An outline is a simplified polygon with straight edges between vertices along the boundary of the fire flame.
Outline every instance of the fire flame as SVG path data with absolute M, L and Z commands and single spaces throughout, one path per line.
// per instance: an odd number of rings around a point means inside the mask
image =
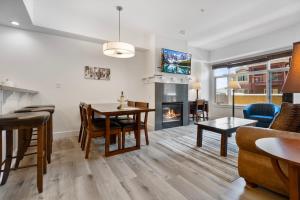
M 169 109 L 167 113 L 166 114 L 166 118 L 170 119 L 174 118 L 178 117 L 177 116 L 174 110 L 173 109 Z

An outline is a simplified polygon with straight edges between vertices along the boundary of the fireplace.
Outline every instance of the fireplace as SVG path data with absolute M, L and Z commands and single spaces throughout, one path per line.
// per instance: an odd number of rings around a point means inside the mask
M 181 126 L 183 125 L 183 103 L 181 102 L 165 102 L 163 103 L 162 104 L 162 128 L 168 128 L 172 127 Z
M 161 129 L 188 125 L 189 121 L 188 120 L 188 84 L 163 83 L 155 83 L 155 110 L 156 108 L 155 117 L 155 130 L 161 130 Z

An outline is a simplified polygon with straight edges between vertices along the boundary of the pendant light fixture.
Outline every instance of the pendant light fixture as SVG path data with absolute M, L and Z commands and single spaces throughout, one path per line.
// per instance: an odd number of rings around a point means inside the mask
M 119 13 L 119 39 L 116 43 L 116 41 L 104 43 L 103 46 L 103 51 L 104 55 L 117 58 L 127 58 L 134 57 L 135 55 L 135 47 L 132 45 L 128 43 L 122 42 L 120 40 L 121 33 L 120 29 L 121 25 L 120 14 L 123 9 L 121 6 L 117 6 L 116 8 Z

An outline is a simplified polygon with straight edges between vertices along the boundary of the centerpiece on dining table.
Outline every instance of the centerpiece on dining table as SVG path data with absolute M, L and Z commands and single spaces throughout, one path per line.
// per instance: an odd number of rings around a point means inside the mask
M 127 105 L 126 101 L 127 102 L 127 100 L 125 100 L 124 94 L 122 90 L 121 92 L 121 95 L 119 99 L 118 98 L 118 102 L 120 102 L 120 105 L 116 108 L 119 109 L 124 109 Z

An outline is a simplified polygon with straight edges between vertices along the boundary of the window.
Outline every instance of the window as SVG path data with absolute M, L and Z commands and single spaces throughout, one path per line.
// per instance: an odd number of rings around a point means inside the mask
M 283 58 L 271 60 L 264 62 L 248 65 L 229 68 L 219 68 L 214 70 L 215 86 L 215 102 L 218 104 L 230 104 L 232 100 L 232 92 L 230 88 L 228 88 L 228 82 L 231 80 L 236 80 L 240 83 L 241 88 L 235 91 L 235 103 L 238 105 L 245 105 L 254 103 L 265 102 L 272 102 L 276 104 L 281 104 L 282 100 L 282 96 L 281 89 L 283 85 L 289 69 L 289 63 L 290 57 L 283 57 Z
M 216 103 L 219 104 L 226 104 L 230 103 L 228 101 L 228 89 L 227 91 L 228 85 L 228 77 L 217 77 L 216 80 Z
M 241 82 L 248 81 L 248 74 L 242 74 L 238 75 L 238 81 Z

